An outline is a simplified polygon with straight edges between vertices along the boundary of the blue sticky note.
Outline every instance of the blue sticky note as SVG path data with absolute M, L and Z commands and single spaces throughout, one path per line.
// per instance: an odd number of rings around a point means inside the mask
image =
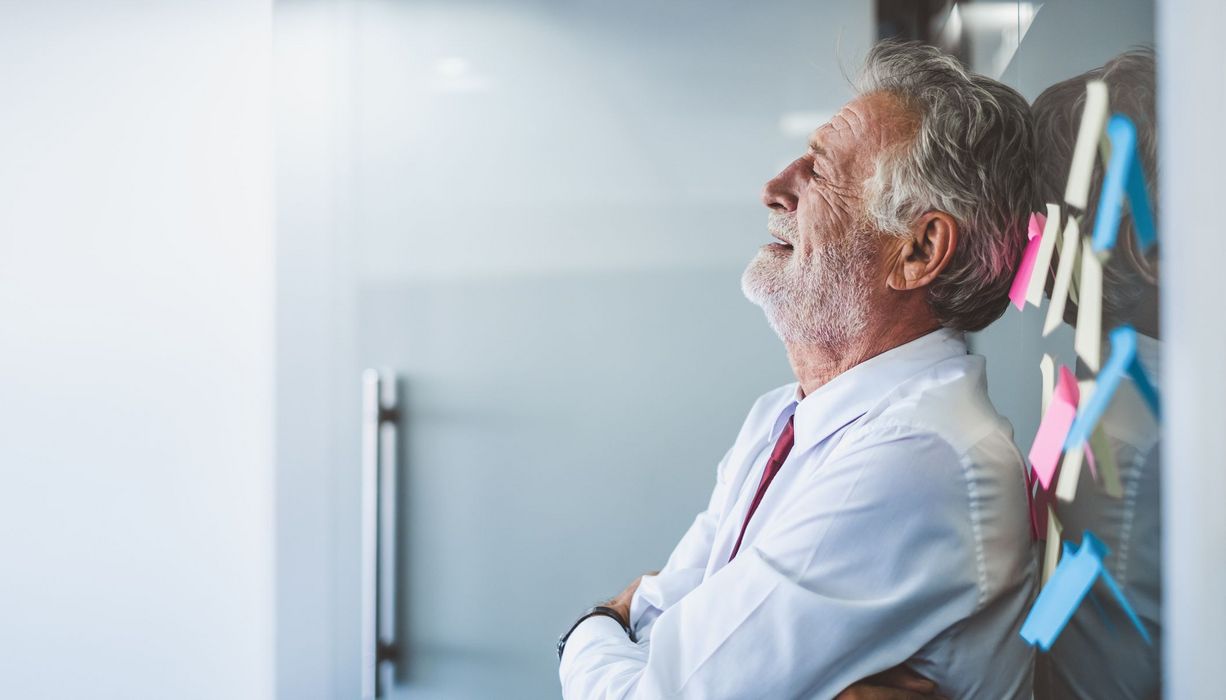
M 1148 251 L 1151 246 L 1155 243 L 1157 238 L 1155 220 L 1145 177 L 1144 167 L 1139 155 L 1133 157 L 1131 169 L 1129 170 L 1127 187 L 1129 204 L 1134 226 L 1142 252 Z
M 1064 542 L 1061 561 L 1040 593 L 1022 626 L 1020 634 L 1027 642 L 1045 651 L 1049 650 L 1083 601 L 1091 592 L 1094 584 L 1100 577 L 1148 645 L 1153 643 L 1143 624 L 1124 596 L 1118 584 L 1104 566 L 1103 561 L 1109 553 L 1107 546 L 1090 530 L 1084 532 L 1081 548 L 1077 548 L 1069 542 Z
M 1148 250 L 1157 239 L 1153 213 L 1146 184 L 1143 164 L 1137 152 L 1137 136 L 1135 126 L 1127 116 L 1117 113 L 1110 118 L 1105 131 L 1111 143 L 1111 156 L 1107 165 L 1097 209 L 1096 219 L 1092 236 L 1092 248 L 1095 253 L 1101 253 L 1112 249 L 1116 243 L 1124 198 L 1127 196 L 1138 241 L 1143 252 Z
M 1146 643 L 1152 645 L 1152 641 L 1144 625 L 1127 600 L 1118 584 L 1104 566 L 1101 575 L 1103 580 L 1116 599 L 1118 603 L 1129 619 L 1137 629 Z
M 1083 553 L 1087 553 L 1096 557 L 1101 563 L 1111 551 L 1106 544 L 1091 531 L 1087 530 L 1083 535 L 1082 546 Z
M 1160 400 L 1157 390 L 1149 379 L 1137 355 L 1137 337 L 1135 329 L 1127 324 L 1113 329 L 1110 334 L 1111 354 L 1097 377 L 1097 383 L 1089 400 L 1079 412 L 1068 432 L 1064 445 L 1065 450 L 1084 444 L 1088 439 L 1104 413 L 1125 374 L 1131 376 L 1138 391 L 1156 417 L 1160 417 Z
M 1098 540 L 1088 530 L 1079 549 L 1067 541 L 1063 545 L 1063 557 L 1037 598 L 1020 631 L 1020 635 L 1029 643 L 1045 651 L 1049 650 L 1097 579 L 1102 570 L 1101 558 L 1097 556 L 1091 540 Z

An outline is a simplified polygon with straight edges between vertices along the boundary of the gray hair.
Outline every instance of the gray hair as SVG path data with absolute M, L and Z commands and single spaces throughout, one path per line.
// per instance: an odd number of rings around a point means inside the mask
M 861 94 L 886 93 L 900 100 L 919 120 L 914 138 L 880 155 L 875 173 L 865 184 L 866 211 L 870 223 L 885 234 L 907 235 L 916 218 L 928 211 L 942 211 L 953 217 L 959 225 L 958 241 L 950 262 L 928 289 L 928 302 L 941 325 L 965 331 L 981 330 L 1005 312 L 1012 277 L 1026 243 L 1026 223 L 1036 204 L 1033 186 L 1033 125 L 1028 102 L 1016 91 L 995 80 L 968 72 L 956 59 L 929 45 L 888 41 L 874 45 L 855 87 Z

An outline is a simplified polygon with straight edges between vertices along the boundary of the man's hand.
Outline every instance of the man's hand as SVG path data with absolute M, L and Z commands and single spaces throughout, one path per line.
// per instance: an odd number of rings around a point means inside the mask
M 630 608 L 632 599 L 641 582 L 642 576 L 640 576 L 632 582 L 619 595 L 607 602 L 601 603 L 601 605 L 611 608 L 619 613 L 628 626 L 630 623 Z M 657 570 L 643 575 L 654 575 L 659 573 Z
M 866 678 L 849 687 L 837 696 L 835 700 L 936 700 L 936 684 L 903 665 L 899 665 L 893 668 Z

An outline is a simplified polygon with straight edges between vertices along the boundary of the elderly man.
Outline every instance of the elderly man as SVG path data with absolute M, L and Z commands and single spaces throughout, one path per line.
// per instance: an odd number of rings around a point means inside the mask
M 1010 427 L 987 399 L 984 359 L 967 354 L 962 332 L 980 329 L 1002 314 L 1011 277 L 1025 240 L 1024 223 L 1032 207 L 1032 127 L 1026 100 L 999 82 L 968 73 L 952 58 L 920 45 L 887 43 L 871 50 L 854 99 L 812 135 L 809 149 L 767 184 L 763 194 L 774 242 L 762 247 L 743 275 L 744 294 L 761 307 L 784 345 L 798 381 L 768 392 L 755 402 L 735 442 L 719 465 L 709 505 L 686 532 L 661 572 L 643 577 L 617 597 L 585 614 L 559 643 L 561 681 L 565 698 L 830 698 L 868 676 L 904 666 L 931 679 L 948 698 L 1029 698 L 1032 655 L 1017 633 L 1034 590 L 1036 569 L 1029 529 L 1022 459 L 1013 444 Z

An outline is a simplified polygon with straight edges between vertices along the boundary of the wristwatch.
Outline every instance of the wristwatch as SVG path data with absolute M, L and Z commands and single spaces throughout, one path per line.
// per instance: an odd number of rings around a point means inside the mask
M 633 630 L 617 610 L 606 606 L 594 606 L 581 615 L 573 624 L 559 639 L 557 645 L 557 652 L 559 661 L 561 660 L 567 640 L 578 626 L 585 620 L 594 616 L 606 616 L 615 620 L 626 633 L 631 642 L 637 642 Z

